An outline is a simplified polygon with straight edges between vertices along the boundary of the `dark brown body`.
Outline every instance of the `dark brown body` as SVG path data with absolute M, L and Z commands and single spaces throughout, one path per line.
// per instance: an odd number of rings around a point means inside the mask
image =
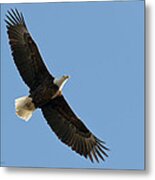
M 44 105 L 49 102 L 59 89 L 58 86 L 53 83 L 53 78 L 48 77 L 35 89 L 36 90 L 30 91 L 30 97 L 31 97 L 34 104 L 37 109 L 39 107 L 40 108 Z

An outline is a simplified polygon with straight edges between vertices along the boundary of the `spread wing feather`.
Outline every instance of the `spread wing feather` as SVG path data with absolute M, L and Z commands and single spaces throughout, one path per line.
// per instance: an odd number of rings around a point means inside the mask
M 44 106 L 42 108 L 42 112 L 48 123 L 51 128 L 62 142 L 69 146 L 75 151 L 82 156 L 86 157 L 84 158 L 89 158 L 93 163 L 95 159 L 98 163 L 100 159 L 104 161 L 104 156 L 108 156 L 105 152 L 109 150 L 105 145 L 105 143 L 92 134 L 80 119 L 78 119 L 65 100 L 63 96 L 59 96 Z
M 9 38 L 9 42 L 11 46 L 12 53 L 14 60 L 15 63 L 19 71 L 19 72 L 23 79 L 25 83 L 29 86 L 31 90 L 35 89 L 40 83 L 43 80 L 48 76 L 50 76 L 53 80 L 53 78 L 49 73 L 42 59 L 38 49 L 35 43 L 31 37 L 27 29 L 24 19 L 23 15 L 16 10 L 12 10 L 7 12 L 6 19 L 5 19 L 7 26 L 7 31 Z

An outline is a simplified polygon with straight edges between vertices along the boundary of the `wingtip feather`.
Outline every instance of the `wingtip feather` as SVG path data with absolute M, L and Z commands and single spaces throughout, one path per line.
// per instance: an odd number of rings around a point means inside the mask
M 10 26 L 18 25 L 19 24 L 24 24 L 22 25 L 26 26 L 25 23 L 24 19 L 23 14 L 16 9 L 17 8 L 13 9 L 12 8 L 9 10 L 7 10 L 7 12 L 5 16 L 6 16 L 5 22 Z

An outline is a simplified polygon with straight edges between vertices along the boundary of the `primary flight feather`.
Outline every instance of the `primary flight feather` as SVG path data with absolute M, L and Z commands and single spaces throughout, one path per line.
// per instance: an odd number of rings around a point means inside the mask
M 89 158 L 93 162 L 96 160 L 98 163 L 100 159 L 104 160 L 104 156 L 108 156 L 106 151 L 110 150 L 105 146 L 105 143 L 92 134 L 88 128 L 84 124 L 75 114 L 70 107 L 62 94 L 62 89 L 67 80 L 68 80 L 69 76 L 63 76 L 60 78 L 56 78 L 50 74 L 45 65 L 37 47 L 37 46 L 29 33 L 27 28 L 25 22 L 23 15 L 19 11 L 15 9 L 8 12 L 5 19 L 6 23 L 7 31 L 14 61 L 21 76 L 24 81 L 30 89 L 29 96 L 22 97 L 15 100 L 16 110 L 16 114 L 21 118 L 27 121 L 31 118 L 33 112 L 36 108 L 40 108 L 47 122 L 51 128 L 62 142 L 69 146 L 73 150 L 85 158 Z

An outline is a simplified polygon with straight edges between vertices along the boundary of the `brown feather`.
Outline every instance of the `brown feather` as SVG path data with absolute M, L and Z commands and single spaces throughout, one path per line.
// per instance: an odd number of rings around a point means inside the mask
M 93 162 L 95 161 L 99 162 L 99 158 L 104 161 L 104 160 L 103 156 L 107 156 L 108 155 L 104 152 L 109 148 L 107 148 L 102 144 L 103 142 L 94 136 L 88 129 L 84 124 L 82 121 L 80 121 L 71 109 L 62 95 L 52 100 L 47 104 L 41 107 L 43 114 L 51 128 L 53 130 L 60 140 L 70 147 L 71 147 L 72 150 L 85 157 L 85 158 L 89 157 L 90 161 Z
M 54 78 L 50 74 L 47 69 L 42 59 L 36 44 L 35 43 L 31 37 L 27 29 L 24 19 L 23 15 L 16 10 L 12 10 L 7 13 L 5 21 L 6 23 L 7 31 L 11 48 L 14 61 L 18 69 L 20 74 L 24 81 L 29 87 L 33 91 L 42 81 L 48 77 L 49 77 L 53 80 Z

